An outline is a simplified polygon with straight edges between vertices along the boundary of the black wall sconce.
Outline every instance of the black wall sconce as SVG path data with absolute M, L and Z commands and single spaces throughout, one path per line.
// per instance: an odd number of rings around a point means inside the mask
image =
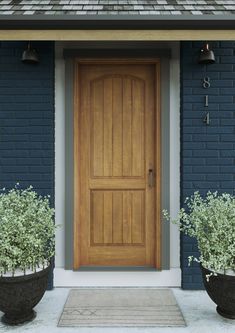
M 198 61 L 199 64 L 211 64 L 215 63 L 215 58 L 214 53 L 213 51 L 209 49 L 209 45 L 207 42 L 200 51 L 200 55 Z
M 34 48 L 33 50 L 29 41 L 28 44 L 26 51 L 25 49 L 22 55 L 22 62 L 28 64 L 35 64 L 39 63 L 39 58 L 38 54 Z

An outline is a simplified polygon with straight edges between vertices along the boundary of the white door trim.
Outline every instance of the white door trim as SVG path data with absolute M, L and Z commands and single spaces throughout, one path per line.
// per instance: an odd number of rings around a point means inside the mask
M 56 43 L 55 62 L 55 216 L 56 224 L 60 225 L 56 233 L 56 254 L 55 263 L 56 267 L 55 272 L 55 286 L 79 286 L 84 284 L 97 285 L 104 283 L 107 285 L 114 283 L 132 283 L 133 285 L 156 286 L 180 286 L 181 281 L 180 274 L 180 243 L 179 232 L 176 226 L 170 225 L 170 265 L 171 269 L 158 272 L 81 272 L 65 271 L 64 266 L 65 259 L 64 256 L 65 240 L 64 242 L 65 218 L 65 118 L 65 65 L 63 57 L 63 43 Z M 172 57 L 170 61 L 170 213 L 174 217 L 180 206 L 180 82 L 179 43 L 175 42 L 171 43 L 164 43 L 163 48 L 171 48 L 172 53 Z M 76 43 L 72 43 L 66 42 L 66 48 L 76 48 Z
M 148 286 L 149 287 L 179 287 L 181 284 L 181 270 L 178 268 L 173 268 L 169 270 L 159 271 L 145 271 L 133 272 L 129 271 L 123 272 L 114 272 L 110 271 L 102 272 L 80 271 L 75 272 L 70 270 L 65 270 L 62 268 L 55 268 L 54 286 L 59 287 L 78 287 L 109 286 L 118 287 L 120 286 L 137 287 L 137 286 L 142 287 Z

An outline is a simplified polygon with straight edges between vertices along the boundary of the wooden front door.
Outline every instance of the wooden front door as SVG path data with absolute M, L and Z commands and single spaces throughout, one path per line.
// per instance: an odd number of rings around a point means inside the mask
M 74 269 L 84 266 L 143 266 L 160 268 L 160 223 L 159 212 L 160 172 L 159 163 L 160 155 L 159 146 L 160 129 L 159 108 L 159 66 L 158 62 L 144 61 L 88 61 L 76 61 L 75 81 L 74 138 L 75 179 L 74 188 L 75 221 L 74 226 Z

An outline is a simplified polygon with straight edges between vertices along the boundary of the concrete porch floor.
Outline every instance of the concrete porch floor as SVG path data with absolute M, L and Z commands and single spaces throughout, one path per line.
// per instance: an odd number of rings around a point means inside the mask
M 24 325 L 13 327 L 8 327 L 0 323 L 0 333 L 11 332 L 21 333 L 25 332 L 34 333 L 59 333 L 57 332 L 65 333 L 75 332 L 84 333 L 135 333 L 139 332 L 148 333 L 169 333 L 173 332 L 180 333 L 215 333 L 219 332 L 224 333 L 235 332 L 235 320 L 224 319 L 216 313 L 215 304 L 212 302 L 204 291 L 185 291 L 178 288 L 173 288 L 173 291 L 180 307 L 188 327 L 181 328 L 167 327 L 143 328 L 111 328 L 107 327 L 93 328 L 71 328 L 57 327 L 57 324 L 67 297 L 70 288 L 56 288 L 52 291 L 47 291 L 42 300 L 35 309 L 37 312 L 37 318 L 32 322 Z

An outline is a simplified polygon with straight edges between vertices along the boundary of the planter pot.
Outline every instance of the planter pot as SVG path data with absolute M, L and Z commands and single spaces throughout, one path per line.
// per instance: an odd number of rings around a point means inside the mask
M 36 316 L 36 312 L 32 309 L 36 306 L 43 296 L 47 287 L 48 280 L 50 269 L 50 265 L 47 268 L 36 273 L 22 276 L 12 277 L 0 277 L 0 311 L 4 312 L 4 316 L 0 319 L 5 323 L 11 325 L 15 325 L 23 323 L 27 321 L 32 321 Z
M 201 264 L 201 269 L 203 278 L 203 282 L 206 290 L 208 294 L 213 301 L 217 306 L 217 312 L 223 317 L 231 319 L 235 319 L 235 276 L 219 274 L 216 276 L 211 275 L 208 282 L 205 276 L 211 273 L 211 271 L 204 268 Z

